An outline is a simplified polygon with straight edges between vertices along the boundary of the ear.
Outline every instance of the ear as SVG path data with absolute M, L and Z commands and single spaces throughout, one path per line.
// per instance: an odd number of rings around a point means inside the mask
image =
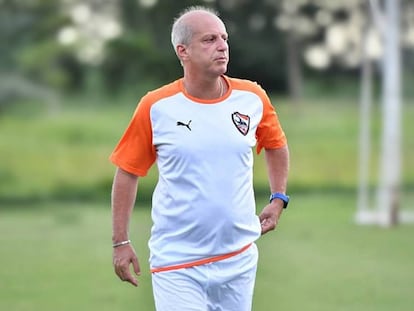
M 186 46 L 181 44 L 178 44 L 176 48 L 176 53 L 178 57 L 181 61 L 187 59 L 188 57 L 188 51 Z

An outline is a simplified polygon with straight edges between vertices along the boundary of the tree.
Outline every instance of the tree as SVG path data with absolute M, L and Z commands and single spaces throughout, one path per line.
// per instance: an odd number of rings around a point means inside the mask
M 0 45 L 1 53 L 0 67 L 2 71 L 18 75 L 41 84 L 59 88 L 72 87 L 79 87 L 82 83 L 82 71 L 81 64 L 77 61 L 73 55 L 73 50 L 60 45 L 56 39 L 56 29 L 60 29 L 66 22 L 66 18 L 62 12 L 60 3 L 52 0 L 36 1 L 19 1 L 5 0 L 0 3 L 0 38 L 3 43 Z
M 384 44 L 384 52 L 382 60 L 382 123 L 379 178 L 377 193 L 377 209 L 370 209 L 368 205 L 366 184 L 367 180 L 363 178 L 367 168 L 361 167 L 369 159 L 368 150 L 361 149 L 360 167 L 365 171 L 361 174 L 359 198 L 356 219 L 358 223 L 367 224 L 377 224 L 388 227 L 395 225 L 400 221 L 413 221 L 413 214 L 405 213 L 403 218 L 399 209 L 400 201 L 401 171 L 401 113 L 402 108 L 401 83 L 402 78 L 401 61 L 401 24 L 401 0 L 386 0 L 384 7 L 385 14 L 383 14 L 377 1 L 371 0 L 371 7 L 377 27 L 380 31 Z M 361 119 L 361 124 L 365 130 L 361 134 L 366 135 L 365 139 L 361 138 L 361 142 L 369 143 L 368 130 L 362 122 L 369 122 L 368 116 Z M 365 88 L 368 92 L 369 81 L 365 81 Z M 361 148 L 367 147 L 361 144 Z
M 152 1 L 146 1 L 127 0 L 119 2 L 119 9 L 120 13 L 119 18 L 123 31 L 122 35 L 108 42 L 106 49 L 106 55 L 102 65 L 102 72 L 107 85 L 111 91 L 118 89 L 123 85 L 133 85 L 140 81 L 148 81 L 154 84 L 161 84 L 172 81 L 182 74 L 182 69 L 173 50 L 170 40 L 170 33 L 173 19 L 181 10 L 190 5 L 204 4 L 204 1 L 193 1 L 189 0 L 177 1 L 164 0 Z
M 285 39 L 285 35 L 277 30 L 274 26 L 274 18 L 276 14 L 277 8 L 271 4 L 264 0 L 248 1 L 231 1 L 221 0 L 217 2 L 217 8 L 227 26 L 227 30 L 229 34 L 230 56 L 229 74 L 231 75 L 254 80 L 260 83 L 266 89 L 274 92 L 285 93 L 287 89 L 285 58 L 286 60 Z

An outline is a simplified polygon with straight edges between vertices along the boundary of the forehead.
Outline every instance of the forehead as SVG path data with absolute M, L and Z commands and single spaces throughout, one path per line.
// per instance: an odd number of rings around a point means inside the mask
M 225 26 L 223 22 L 216 16 L 210 13 L 204 12 L 191 12 L 187 18 L 187 22 L 193 30 L 193 36 L 202 36 L 210 34 L 217 34 L 221 35 L 223 34 L 227 34 Z

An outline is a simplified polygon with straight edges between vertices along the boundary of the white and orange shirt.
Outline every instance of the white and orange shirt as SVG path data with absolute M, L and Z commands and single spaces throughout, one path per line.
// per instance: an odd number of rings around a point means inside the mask
M 228 91 L 220 98 L 213 100 L 201 100 L 193 97 L 186 93 L 182 78 L 145 95 L 140 101 L 129 125 L 110 158 L 113 163 L 123 169 L 138 176 L 145 176 L 155 160 L 158 166 L 159 178 L 153 194 L 152 207 L 152 216 L 153 224 L 149 241 L 150 255 L 150 263 L 153 272 L 161 271 L 176 267 L 186 267 L 210 261 L 219 260 L 243 250 L 261 236 L 261 227 L 256 211 L 253 187 L 253 153 L 252 148 L 256 146 L 258 153 L 263 148 L 273 149 L 285 146 L 287 142 L 276 113 L 266 93 L 258 84 L 245 80 L 223 77 L 228 85 Z

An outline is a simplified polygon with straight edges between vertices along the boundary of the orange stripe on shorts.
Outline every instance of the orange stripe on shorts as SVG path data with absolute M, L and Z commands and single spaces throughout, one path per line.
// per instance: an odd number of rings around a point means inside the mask
M 233 252 L 222 255 L 220 255 L 203 259 L 191 262 L 163 267 L 157 267 L 150 269 L 151 273 L 155 273 L 169 271 L 181 269 L 195 267 L 193 266 L 198 266 L 214 262 L 219 261 L 230 258 L 239 254 L 243 252 L 249 248 L 252 244 L 248 244 L 241 249 Z

